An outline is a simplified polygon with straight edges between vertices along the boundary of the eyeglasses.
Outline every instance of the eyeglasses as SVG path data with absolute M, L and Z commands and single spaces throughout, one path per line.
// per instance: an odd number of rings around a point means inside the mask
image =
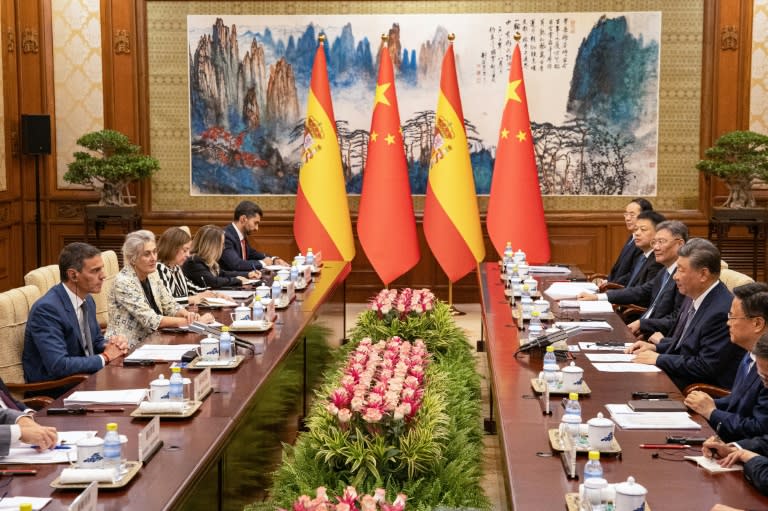
M 626 218 L 633 218 L 638 216 L 638 214 L 633 212 L 624 212 L 623 215 Z
M 754 317 L 752 316 L 735 316 L 733 315 L 729 312 L 727 315 L 727 319 L 729 320 L 746 319 L 750 319 Z
M 661 246 L 665 246 L 673 241 L 679 240 L 683 240 L 680 238 L 674 238 L 670 240 L 666 239 L 655 239 L 651 240 L 651 246 L 657 245 Z

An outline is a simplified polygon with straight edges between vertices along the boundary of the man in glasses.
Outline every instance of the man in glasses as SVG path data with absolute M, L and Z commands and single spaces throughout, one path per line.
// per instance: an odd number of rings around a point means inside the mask
M 634 244 L 634 235 L 636 220 L 639 214 L 643 211 L 653 211 L 653 206 L 649 201 L 643 198 L 636 198 L 626 205 L 624 213 L 624 219 L 626 227 L 630 234 L 611 270 L 607 276 L 607 281 L 623 285 L 626 285 L 631 275 L 633 264 L 642 251 Z
M 745 353 L 742 348 L 730 342 L 727 324 L 727 319 L 733 296 L 719 279 L 721 261 L 719 251 L 710 241 L 699 238 L 691 238 L 679 251 L 674 279 L 680 293 L 686 296 L 671 336 L 663 337 L 657 344 L 641 341 L 637 342 L 627 350 L 636 354 L 633 362 L 655 365 L 664 371 L 681 390 L 693 383 L 706 383 L 731 389 L 739 363 Z
M 703 416 L 725 442 L 768 433 L 768 389 L 762 383 L 755 366 L 756 357 L 753 351 L 758 341 L 768 330 L 768 286 L 764 283 L 751 283 L 734 288 L 734 295 L 727 321 L 729 329 L 731 342 L 747 351 L 737 371 L 733 386 L 729 395 L 716 399 L 701 391 L 692 391 L 685 399 L 686 406 Z

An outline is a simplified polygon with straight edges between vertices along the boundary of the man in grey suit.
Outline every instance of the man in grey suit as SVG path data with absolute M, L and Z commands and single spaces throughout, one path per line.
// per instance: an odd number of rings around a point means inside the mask
M 54 427 L 43 426 L 35 422 L 33 418 L 24 412 L 7 408 L 0 408 L 0 456 L 7 456 L 10 450 L 11 444 L 18 441 L 37 446 L 38 450 L 44 450 L 53 448 L 57 443 L 57 433 Z

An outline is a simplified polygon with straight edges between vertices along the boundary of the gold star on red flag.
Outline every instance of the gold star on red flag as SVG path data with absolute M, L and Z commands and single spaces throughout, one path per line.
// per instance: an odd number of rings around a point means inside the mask
M 524 130 L 520 130 L 516 136 L 519 142 L 524 142 L 527 138 L 527 134 Z
M 503 139 L 507 139 L 510 131 L 505 128 L 503 128 L 501 132 L 501 136 Z
M 370 137 L 371 141 L 376 142 L 378 137 L 378 134 L 374 131 L 372 131 L 370 135 Z
M 522 80 L 516 80 L 509 82 L 507 87 L 505 100 L 513 100 L 519 103 L 521 102 L 521 99 L 517 93 L 517 89 L 522 82 Z
M 375 101 L 374 106 L 381 103 L 387 106 L 390 106 L 389 100 L 387 98 L 385 94 L 392 84 L 388 83 L 385 83 L 383 84 L 377 84 L 375 95 Z
M 390 145 L 394 144 L 395 138 L 392 134 L 388 134 L 385 139 L 388 145 Z

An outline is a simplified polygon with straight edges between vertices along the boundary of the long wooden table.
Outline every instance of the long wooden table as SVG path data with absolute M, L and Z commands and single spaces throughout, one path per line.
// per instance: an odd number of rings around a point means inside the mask
M 250 341 L 264 341 L 264 353 L 248 356 L 238 369 L 213 371 L 212 378 L 214 393 L 208 396 L 198 412 L 188 419 L 162 420 L 160 435 L 164 445 L 125 488 L 118 490 L 100 490 L 98 509 L 114 511 L 126 509 L 149 511 L 165 509 L 242 509 L 243 503 L 253 500 L 242 488 L 264 491 L 259 482 L 248 480 L 248 476 L 228 462 L 228 458 L 243 457 L 258 471 L 268 473 L 273 467 L 256 452 L 251 456 L 240 446 L 227 450 L 240 434 L 261 434 L 260 428 L 274 428 L 274 421 L 285 421 L 286 417 L 259 419 L 259 404 L 272 389 L 266 384 L 269 379 L 278 377 L 288 364 L 307 364 L 306 340 L 302 334 L 310 323 L 321 314 L 325 303 L 342 284 L 350 270 L 350 264 L 328 261 L 319 277 L 285 309 L 278 312 L 278 322 L 266 335 L 241 335 Z M 122 413 L 95 413 L 84 416 L 48 416 L 43 410 L 38 417 L 38 422 L 64 430 L 97 430 L 102 436 L 107 422 L 117 422 L 120 433 L 128 436 L 129 442 L 124 448 L 124 456 L 131 461 L 138 458 L 137 434 L 148 420 L 130 418 L 131 406 Z M 119 364 L 111 364 L 92 376 L 73 390 L 90 390 L 144 388 L 161 373 L 168 376 L 170 371 L 167 363 L 148 367 L 123 367 Z M 16 476 L 5 489 L 13 496 L 49 496 L 53 499 L 45 511 L 65 509 L 80 492 L 53 490 L 49 485 L 60 473 L 63 465 L 39 465 L 37 476 Z M 182 344 L 197 343 L 201 336 L 193 333 L 178 334 L 157 332 L 147 342 L 155 344 Z M 218 320 L 228 322 L 231 308 L 217 312 Z M 184 376 L 195 377 L 198 371 L 184 370 Z M 51 406 L 64 406 L 60 399 Z M 279 449 L 279 440 L 273 447 Z
M 494 411 L 504 463 L 504 478 L 511 509 L 527 511 L 565 509 L 564 494 L 578 491 L 579 481 L 568 480 L 558 456 L 548 456 L 551 451 L 547 430 L 558 427 L 563 411 L 557 399 L 553 398 L 553 416 L 544 416 L 538 400 L 532 398 L 531 378 L 537 376 L 542 367 L 541 357 L 534 354 L 513 355 L 519 346 L 517 323 L 512 320 L 511 309 L 506 298 L 498 264 L 484 263 L 479 274 L 486 349 L 489 365 Z M 622 449 L 621 457 L 601 457 L 605 476 L 609 482 L 623 481 L 630 475 L 648 489 L 648 504 L 655 510 L 677 509 L 708 510 L 713 504 L 721 502 L 743 509 L 766 509 L 768 500 L 745 481 L 741 472 L 711 474 L 688 461 L 681 461 L 684 454 L 699 454 L 697 449 L 682 451 L 665 451 L 657 458 L 651 457 L 655 451 L 638 448 L 640 443 L 664 443 L 667 435 L 708 436 L 713 432 L 701 417 L 695 415 L 695 420 L 703 425 L 701 430 L 667 431 L 616 429 L 616 438 Z M 580 399 L 584 421 L 601 412 L 609 416 L 603 405 L 609 403 L 627 403 L 633 391 L 654 391 L 669 392 L 672 398 L 682 399 L 679 391 L 664 373 L 610 373 L 597 371 L 582 353 L 578 353 L 574 361 L 585 370 L 584 377 L 592 392 Z M 587 332 L 571 337 L 568 344 L 589 340 L 631 340 L 631 334 L 616 314 L 589 315 L 590 318 L 607 320 L 614 327 L 612 332 Z M 537 276 L 542 290 L 550 283 L 563 277 L 554 275 Z M 587 457 L 579 455 L 579 477 Z

